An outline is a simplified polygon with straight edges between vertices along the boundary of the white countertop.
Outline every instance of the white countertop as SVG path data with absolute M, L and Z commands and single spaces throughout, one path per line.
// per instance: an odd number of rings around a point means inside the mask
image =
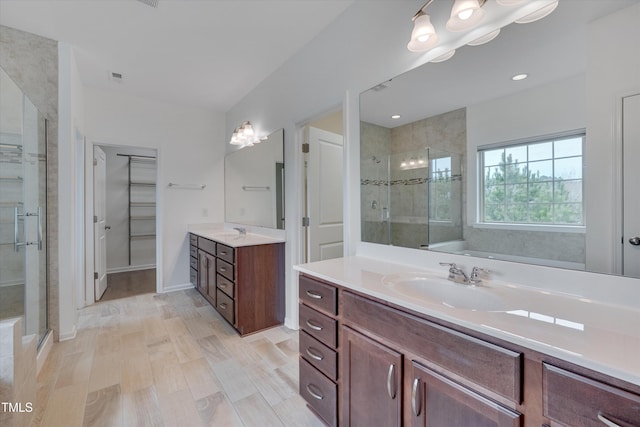
M 439 319 L 526 347 L 629 382 L 640 386 L 640 310 L 631 307 L 600 303 L 576 296 L 489 280 L 483 283 L 484 288 L 480 292 L 495 295 L 501 303 L 497 311 L 483 311 L 449 307 L 440 302 L 418 297 L 400 291 L 389 284 L 389 279 L 399 274 L 411 277 L 411 273 L 427 273 L 441 279 L 447 279 L 447 267 L 437 271 L 425 270 L 365 257 L 347 257 L 294 266 L 296 270 L 339 285 Z M 442 287 L 446 288 L 453 282 L 441 281 Z M 469 292 L 479 292 L 470 288 Z
M 215 241 L 231 247 L 253 246 L 285 242 L 285 239 L 271 236 L 248 232 L 242 235 L 237 230 L 225 228 L 222 226 L 216 226 L 196 224 L 188 226 L 188 232 L 210 240 L 215 240 Z

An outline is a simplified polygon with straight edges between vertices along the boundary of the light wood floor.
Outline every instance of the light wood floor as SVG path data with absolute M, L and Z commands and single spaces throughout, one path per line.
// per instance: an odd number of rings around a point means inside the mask
M 182 427 L 215 426 L 322 426 L 321 422 L 307 409 L 304 401 L 298 394 L 298 333 L 281 326 L 243 338 L 238 335 L 194 289 L 161 295 L 147 294 L 97 304 L 80 311 L 78 337 L 73 340 L 55 344 L 38 378 L 37 400 L 33 426 L 51 427 L 96 426 L 178 426 Z

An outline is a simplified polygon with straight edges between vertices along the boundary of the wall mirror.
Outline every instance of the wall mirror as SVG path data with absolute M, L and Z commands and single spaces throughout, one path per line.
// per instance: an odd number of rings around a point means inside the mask
M 639 0 L 561 2 L 552 14 L 537 22 L 523 25 L 514 23 L 502 29 L 498 37 L 485 45 L 460 47 L 451 59 L 438 63 L 428 63 L 365 91 L 360 96 L 361 241 L 549 266 L 640 277 L 640 272 L 625 272 L 623 264 L 636 264 L 624 252 L 640 257 L 638 246 L 629 245 L 623 219 L 638 215 L 624 215 L 624 193 L 616 194 L 618 189 L 640 183 L 640 175 L 622 176 L 622 130 L 612 129 L 622 122 L 623 100 L 640 92 L 637 30 L 630 30 L 625 20 L 640 15 Z M 511 80 L 514 75 L 527 73 L 527 79 Z
M 284 229 L 284 130 L 280 129 L 270 134 L 267 139 L 257 144 L 227 154 L 225 158 L 225 222 L 279 229 Z

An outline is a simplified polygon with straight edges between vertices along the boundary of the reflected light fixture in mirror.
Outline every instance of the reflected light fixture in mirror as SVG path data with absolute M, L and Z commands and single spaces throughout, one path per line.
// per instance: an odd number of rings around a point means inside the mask
M 267 138 L 263 137 L 259 137 L 256 133 L 253 127 L 249 121 L 244 121 L 239 127 L 234 130 L 232 137 L 229 143 L 232 145 L 240 146 L 240 148 L 248 147 L 258 143 Z

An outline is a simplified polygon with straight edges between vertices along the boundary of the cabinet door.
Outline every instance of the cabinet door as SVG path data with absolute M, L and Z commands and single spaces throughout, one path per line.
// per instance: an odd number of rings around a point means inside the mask
M 368 427 L 375 426 L 400 426 L 401 420 L 402 390 L 402 355 L 388 347 L 361 334 L 347 327 L 342 327 L 341 352 L 343 372 L 344 370 L 342 400 L 343 424 L 351 427 L 362 426 Z
M 208 255 L 205 251 L 199 250 L 198 253 L 198 276 L 197 283 L 198 289 L 202 295 L 206 295 L 207 291 L 207 283 L 208 259 Z
M 492 401 L 457 383 L 413 361 L 411 367 L 411 393 L 407 400 L 407 404 L 411 406 L 412 426 L 430 427 L 470 426 L 479 427 L 516 427 L 522 425 L 521 415 Z
M 209 298 L 215 307 L 217 301 L 216 294 L 216 271 L 215 267 L 216 263 L 216 258 L 212 255 L 206 254 L 208 265 L 206 278 L 207 286 L 207 294 Z

